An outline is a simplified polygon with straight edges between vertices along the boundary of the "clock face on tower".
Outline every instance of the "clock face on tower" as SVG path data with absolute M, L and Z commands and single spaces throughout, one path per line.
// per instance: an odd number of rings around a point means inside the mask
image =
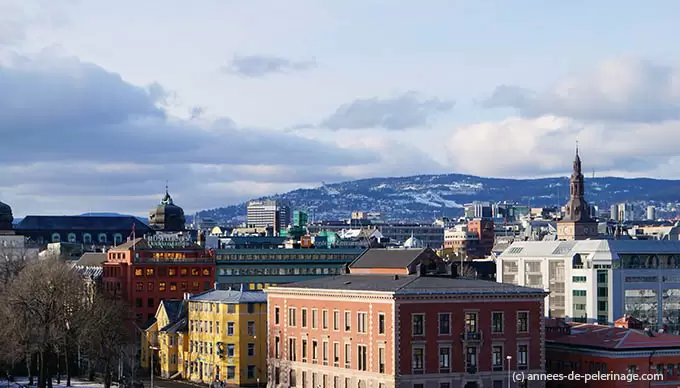
M 570 226 L 563 226 L 562 229 L 562 233 L 565 235 L 570 235 L 574 232 L 572 232 L 572 227 Z

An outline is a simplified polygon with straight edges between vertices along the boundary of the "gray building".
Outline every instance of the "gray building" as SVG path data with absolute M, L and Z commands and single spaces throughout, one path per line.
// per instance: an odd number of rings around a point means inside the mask
M 247 205 L 247 227 L 262 228 L 273 227 L 275 235 L 279 235 L 281 230 L 287 228 L 290 222 L 291 214 L 289 205 L 279 200 L 250 200 Z

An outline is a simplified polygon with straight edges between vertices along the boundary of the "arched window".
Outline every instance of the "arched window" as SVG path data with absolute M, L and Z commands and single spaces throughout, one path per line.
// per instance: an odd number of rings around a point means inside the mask
M 107 241 L 107 237 L 105 233 L 101 233 L 98 235 L 98 239 L 99 243 L 106 243 Z
M 58 233 L 53 233 L 52 236 L 52 242 L 55 243 L 59 242 L 61 241 L 60 234 Z
M 117 245 L 121 243 L 122 243 L 122 235 L 118 233 L 114 234 L 114 244 Z
M 76 241 L 76 237 L 75 233 L 69 233 L 68 236 L 68 242 L 71 243 L 75 243 Z
M 90 244 L 92 242 L 92 238 L 91 234 L 87 233 L 86 232 L 83 236 L 83 243 L 88 244 Z

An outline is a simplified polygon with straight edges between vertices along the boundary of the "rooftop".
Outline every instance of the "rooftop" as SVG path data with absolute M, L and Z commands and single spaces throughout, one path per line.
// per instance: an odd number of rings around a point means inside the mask
M 598 349 L 615 350 L 669 349 L 680 349 L 680 336 L 663 333 L 649 333 L 643 330 L 639 330 L 590 324 L 570 324 L 571 328 L 570 333 L 550 332 L 546 332 L 546 344 L 561 344 L 576 347 L 582 347 Z
M 69 230 L 79 231 L 84 230 L 95 230 L 100 232 L 111 231 L 131 231 L 133 223 L 138 233 L 142 233 L 151 230 L 150 227 L 135 217 L 131 216 L 54 216 L 28 215 L 14 227 L 17 231 L 28 230 L 64 231 Z
M 279 288 L 286 289 L 316 289 L 331 290 L 392 292 L 398 294 L 527 294 L 546 294 L 543 290 L 490 281 L 452 277 L 451 275 L 429 275 L 425 276 L 413 275 L 378 275 L 374 274 L 358 275 L 347 275 L 331 276 L 294 283 L 271 286 L 270 290 Z
M 508 257 L 512 256 L 523 257 L 570 256 L 576 253 L 582 253 L 603 252 L 621 254 L 661 254 L 680 253 L 680 241 L 656 240 L 620 240 L 596 239 L 594 240 L 566 241 L 526 241 L 514 242 L 502 253 L 502 257 Z
M 431 251 L 431 248 L 397 249 L 373 248 L 367 250 L 354 261 L 349 268 L 406 268 L 422 254 L 427 251 Z
M 107 254 L 105 253 L 87 252 L 82 255 L 79 260 L 74 263 L 74 266 L 79 267 L 102 267 L 103 262 L 105 262 L 107 258 Z
M 190 302 L 215 302 L 225 304 L 258 303 L 266 303 L 267 297 L 263 291 L 251 291 L 229 290 L 211 290 L 200 294 L 190 297 Z

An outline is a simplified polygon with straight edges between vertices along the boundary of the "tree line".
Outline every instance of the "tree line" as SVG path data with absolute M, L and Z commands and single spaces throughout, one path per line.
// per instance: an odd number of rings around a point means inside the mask
M 93 380 L 96 374 L 103 377 L 105 387 L 109 388 L 121 365 L 126 365 L 125 370 L 134 370 L 137 363 L 136 335 L 133 318 L 128 305 L 119 300 L 108 298 L 97 284 L 87 279 L 76 269 L 55 255 L 33 260 L 26 255 L 9 255 L 0 253 L 0 364 L 8 374 L 15 370 L 28 375 L 29 385 L 37 384 L 37 388 L 51 388 L 56 376 L 56 384 L 61 384 L 61 377 L 65 376 L 67 386 L 71 385 L 71 376 L 86 376 Z

